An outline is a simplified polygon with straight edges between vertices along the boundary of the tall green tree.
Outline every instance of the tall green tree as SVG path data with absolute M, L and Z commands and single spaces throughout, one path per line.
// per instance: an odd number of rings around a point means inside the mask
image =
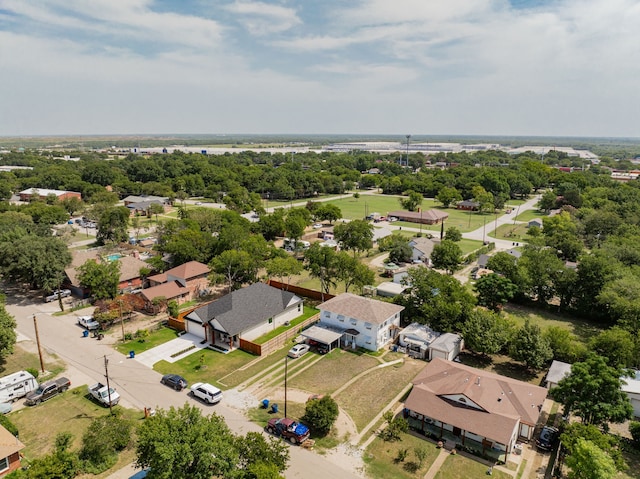
M 98 222 L 96 239 L 99 244 L 127 242 L 128 234 L 127 228 L 129 223 L 130 212 L 128 208 L 123 206 L 111 207 L 105 210 L 101 215 Z
M 559 382 L 557 387 L 551 389 L 550 393 L 553 399 L 561 403 L 564 407 L 565 414 L 574 414 L 580 417 L 583 423 L 602 426 L 609 422 L 620 423 L 632 417 L 633 409 L 627 395 L 621 390 L 623 369 L 607 365 L 606 359 L 592 353 L 585 361 L 573 363 L 570 374 Z
M 319 399 L 312 400 L 307 402 L 304 415 L 302 420 L 314 430 L 323 435 L 325 435 L 330 431 L 338 417 L 339 413 L 339 409 L 335 400 L 331 396 L 327 395 Z
M 469 315 L 475 304 L 475 297 L 455 278 L 425 267 L 419 267 L 410 269 L 404 282 L 408 287 L 401 297 L 397 298 L 396 302 L 406 307 L 405 315 L 422 324 L 427 324 L 436 330 L 448 332 L 459 331 Z
M 462 196 L 456 188 L 444 186 L 438 192 L 436 196 L 437 201 L 441 202 L 444 207 L 449 207 L 453 204 L 458 202 L 462 200 Z
M 405 197 L 398 199 L 402 207 L 410 211 L 416 211 L 421 205 L 424 198 L 422 194 L 418 192 L 411 190 L 407 190 L 409 191 L 404 192 Z
M 478 304 L 486 307 L 493 311 L 500 311 L 503 305 L 513 298 L 517 291 L 517 287 L 508 278 L 494 273 L 481 276 L 475 283 L 474 288 L 478 294 Z
M 205 418 L 197 407 L 186 404 L 178 410 L 172 407 L 168 410 L 157 410 L 155 415 L 148 418 L 138 428 L 138 439 L 136 449 L 136 467 L 149 468 L 148 479 L 211 479 L 211 477 L 233 477 L 240 461 L 240 456 L 235 443 L 234 437 L 221 416 L 213 414 Z
M 545 303 L 555 296 L 555 278 L 559 272 L 563 269 L 564 263 L 556 256 L 554 252 L 548 249 L 527 245 L 518 263 L 519 268 L 523 272 L 529 295 L 541 303 Z
M 303 271 L 303 264 L 292 256 L 287 256 L 285 257 L 277 257 L 267 260 L 265 264 L 267 275 L 270 277 L 276 276 L 282 284 L 284 282 L 285 277 L 288 283 L 291 276 L 299 274 Z
M 311 276 L 320 279 L 321 289 L 324 293 L 328 294 L 331 288 L 336 286 L 339 274 L 339 267 L 337 258 L 337 254 L 333 248 L 324 247 L 317 243 L 313 243 L 305 253 L 304 260 L 304 266 L 309 272 Z
M 517 331 L 512 339 L 509 352 L 511 357 L 517 361 L 522 361 L 530 370 L 539 370 L 543 368 L 547 362 L 552 359 L 553 353 L 548 340 L 543 334 L 539 326 L 532 323 L 527 319 L 522 327 Z
M 573 451 L 566 459 L 566 463 L 571 470 L 568 476 L 571 479 L 612 479 L 618 472 L 612 459 L 601 449 L 592 442 L 584 439 L 578 439 Z
M 212 259 L 209 265 L 214 273 L 213 279 L 216 280 L 216 275 L 224 280 L 229 288 L 229 292 L 240 288 L 242 284 L 249 282 L 256 276 L 256 265 L 247 251 L 227 250 L 222 253 L 218 256 Z
M 88 260 L 78 268 L 78 279 L 81 286 L 91 290 L 91 294 L 94 299 L 113 299 L 117 295 L 120 275 L 120 265 L 119 261 L 103 262 L 99 263 L 93 260 Z
M 512 322 L 490 311 L 478 308 L 470 312 L 462 327 L 462 331 L 465 341 L 465 347 L 484 356 L 496 354 L 503 350 L 507 345 L 512 337 L 514 332 L 514 326 Z
M 314 214 L 317 219 L 323 221 L 329 221 L 331 224 L 339 219 L 343 217 L 341 209 L 337 205 L 329 203 L 325 203 L 318 206 L 315 211 Z
M 158 219 L 159 215 L 164 213 L 164 209 L 163 205 L 154 202 L 149 205 L 148 210 L 148 215 L 155 215 L 156 220 L 156 224 L 158 224 Z
M 14 347 L 17 338 L 15 329 L 17 325 L 13 316 L 8 313 L 5 306 L 5 299 L 4 295 L 0 295 L 0 358 L 4 358 L 13 352 Z
M 462 261 L 462 250 L 457 244 L 450 240 L 446 239 L 435 245 L 431 254 L 431 259 L 434 268 L 446 270 L 449 274 L 452 274 L 459 269 Z
M 372 248 L 373 244 L 373 226 L 368 222 L 364 220 L 354 220 L 347 223 L 343 223 L 335 226 L 334 231 L 335 240 L 340 244 L 343 249 L 349 250 L 353 251 L 354 258 L 360 252 L 366 251 Z

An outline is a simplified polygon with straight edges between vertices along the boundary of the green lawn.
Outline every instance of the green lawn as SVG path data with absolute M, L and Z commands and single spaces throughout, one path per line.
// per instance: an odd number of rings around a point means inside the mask
M 527 234 L 528 229 L 526 224 L 520 223 L 515 225 L 511 223 L 499 226 L 497 230 L 495 230 L 487 236 L 495 238 L 511 241 L 525 241 L 530 238 Z
M 227 383 L 223 384 L 219 383 L 218 380 L 233 371 L 241 368 L 256 358 L 256 357 L 244 351 L 237 349 L 227 354 L 223 354 L 209 349 L 203 349 L 200 351 L 192 354 L 174 363 L 170 363 L 166 361 L 160 361 L 154 364 L 154 369 L 162 374 L 172 373 L 182 375 L 191 385 L 195 382 L 207 382 L 213 384 L 222 389 L 226 389 L 230 387 Z
M 528 222 L 536 218 L 542 218 L 549 215 L 544 212 L 539 210 L 533 209 L 535 210 L 528 210 L 518 215 L 515 219 L 518 221 Z
M 219 377 L 219 384 L 221 384 L 226 388 L 233 388 L 252 378 L 258 379 L 269 374 L 283 365 L 283 361 L 289 350 L 292 345 L 286 345 L 285 347 L 267 356 L 259 357 L 251 356 L 251 359 L 255 361 L 248 366 L 229 370 Z M 280 364 L 280 366 L 275 365 Z
M 116 345 L 115 348 L 123 354 L 128 354 L 129 351 L 133 351 L 138 354 L 159 345 L 167 342 L 180 336 L 177 331 L 167 327 L 163 327 L 151 332 L 145 339 L 134 339 Z
M 527 318 L 533 324 L 540 326 L 543 330 L 549 327 L 554 326 L 567 330 L 574 334 L 578 340 L 586 343 L 592 336 L 598 333 L 602 330 L 602 326 L 597 323 L 592 322 L 570 315 L 562 315 L 539 309 L 528 308 L 524 306 L 509 304 L 503 310 L 507 317 L 515 321 L 518 326 L 522 326 Z
M 482 247 L 483 245 L 482 241 L 476 240 L 463 239 L 456 244 L 461 248 L 463 255 L 468 254 Z
M 23 370 L 32 369 L 40 371 L 40 363 L 38 354 L 26 351 L 19 343 L 14 348 L 14 352 L 6 357 L 0 359 L 0 376 L 4 376 L 10 374 Z M 56 357 L 50 355 L 45 352 L 43 357 L 45 368 L 50 374 L 43 377 L 38 377 L 39 381 L 45 380 L 58 374 L 66 369 L 64 363 Z
M 109 410 L 88 398 L 86 385 L 82 385 L 57 396 L 37 406 L 24 408 L 10 413 L 8 417 L 18 427 L 20 440 L 27 446 L 23 451 L 25 458 L 29 459 L 43 456 L 53 449 L 56 433 L 67 431 L 74 435 L 73 448 L 78 449 L 81 444 L 82 436 L 92 419 L 109 414 Z M 132 419 L 139 421 L 143 419 L 142 411 L 126 409 L 117 405 L 116 409 Z
M 485 464 L 459 454 L 450 454 L 442 465 L 440 469 L 435 475 L 435 479 L 457 479 L 464 478 L 483 477 L 487 475 L 488 466 Z M 501 470 L 493 469 L 492 473 L 492 477 L 498 479 L 511 479 L 512 476 Z
M 435 444 L 424 439 L 407 433 L 401 433 L 401 441 L 386 442 L 379 438 L 375 439 L 366 450 L 364 457 L 368 477 L 375 479 L 422 479 L 438 455 L 440 450 L 436 448 Z M 421 467 L 419 468 L 415 453 L 416 448 L 424 449 L 428 454 Z M 407 457 L 401 462 L 397 460 L 399 451 L 407 449 Z M 461 478 L 470 476 L 458 476 Z
M 292 320 L 288 326 L 283 325 L 258 338 L 253 342 L 257 344 L 263 344 L 268 341 L 288 330 L 294 328 L 301 323 L 315 314 L 319 313 L 319 310 L 315 308 L 307 306 L 304 306 L 304 310 L 303 314 Z

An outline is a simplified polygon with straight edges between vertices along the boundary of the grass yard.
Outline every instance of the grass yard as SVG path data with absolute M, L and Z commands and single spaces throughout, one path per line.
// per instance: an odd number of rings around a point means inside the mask
M 328 201 L 327 203 L 336 205 L 340 208 L 343 218 L 352 220 L 355 219 L 363 219 L 369 214 L 376 212 L 385 217 L 389 212 L 402 209 L 399 200 L 400 196 L 381 195 L 362 195 L 357 199 L 352 197 L 344 198 Z M 435 201 L 425 199 L 421 205 L 425 209 L 434 207 Z
M 256 380 L 269 374 L 278 368 L 273 365 L 281 364 L 283 368 L 283 360 L 287 354 L 291 346 L 287 345 L 282 349 L 267 356 L 260 358 L 251 355 L 253 362 L 249 365 L 242 366 L 233 370 L 229 370 L 222 376 L 218 378 L 218 384 L 223 385 L 225 389 L 235 387 L 248 380 L 255 377 Z
M 462 239 L 461 241 L 457 242 L 458 245 L 461 249 L 464 256 L 482 247 L 483 245 L 482 241 L 466 239 Z
M 508 318 L 514 320 L 519 327 L 524 325 L 526 318 L 533 324 L 537 324 L 543 330 L 552 326 L 568 330 L 575 335 L 577 339 L 585 343 L 593 336 L 602 330 L 601 326 L 596 323 L 572 316 L 555 314 L 551 312 L 538 309 L 529 308 L 520 305 L 508 304 L 503 310 Z
M 517 224 L 507 224 L 499 226 L 498 229 L 491 232 L 488 236 L 500 239 L 511 241 L 525 241 L 530 238 L 527 234 L 528 229 L 526 224 L 519 223 Z
M 166 361 L 160 361 L 154 364 L 154 369 L 162 374 L 172 373 L 181 375 L 191 384 L 198 382 L 208 382 L 222 389 L 226 389 L 230 387 L 217 381 L 229 373 L 242 367 L 257 357 L 244 351 L 237 349 L 227 354 L 223 354 L 209 349 L 203 349 L 200 351 L 192 354 L 174 363 L 170 363 Z
M 435 479 L 453 479 L 479 477 L 483 477 L 487 475 L 488 466 L 471 458 L 466 457 L 460 454 L 449 455 L 435 476 Z M 510 479 L 514 477 L 504 472 L 493 468 L 492 477 L 498 479 Z
M 406 385 L 425 367 L 426 363 L 422 361 L 408 359 L 402 364 L 374 369 L 339 394 L 335 398 L 342 409 L 350 415 L 359 431 L 369 424 L 380 411 L 391 402 L 394 397 L 399 394 Z
M 258 338 L 253 342 L 257 344 L 263 344 L 268 341 L 288 330 L 293 328 L 307 319 L 314 315 L 319 313 L 318 309 L 307 306 L 304 306 L 303 314 L 291 321 L 288 326 L 283 325 Z
M 376 359 L 368 355 L 358 355 L 348 351 L 337 349 L 328 354 L 318 363 L 288 381 L 289 386 L 313 393 L 320 394 L 330 394 L 346 383 L 355 376 L 379 364 Z
M 29 407 L 10 413 L 8 417 L 19 429 L 20 440 L 27 446 L 23 451 L 27 459 L 40 457 L 52 451 L 57 433 L 67 431 L 74 435 L 73 448 L 77 450 L 80 446 L 83 433 L 89 425 L 92 419 L 109 414 L 109 409 L 105 408 L 88 398 L 86 384 L 70 390 L 35 407 Z M 121 411 L 124 415 L 139 422 L 144 418 L 141 411 L 125 409 L 121 406 L 117 406 L 117 410 Z M 128 458 L 130 463 L 132 458 Z
M 159 345 L 167 342 L 180 336 L 177 331 L 167 327 L 163 327 L 150 333 L 146 338 L 134 339 L 115 345 L 116 350 L 123 354 L 128 354 L 129 351 L 133 351 L 138 354 Z
M 29 352 L 22 344 L 18 343 L 14 349 L 13 353 L 4 358 L 0 359 L 0 375 L 4 376 L 10 374 L 23 370 L 30 369 L 34 369 L 40 372 L 40 362 L 37 352 Z M 50 355 L 43 349 L 43 357 L 45 368 L 49 373 L 45 376 L 39 376 L 37 380 L 42 381 L 54 376 L 64 371 L 65 367 L 64 363 L 55 356 Z
M 407 433 L 401 433 L 401 441 L 386 442 L 378 437 L 370 444 L 365 453 L 364 460 L 367 466 L 367 475 L 373 479 L 422 479 L 438 455 L 440 450 L 432 443 L 423 439 Z M 418 467 L 418 462 L 414 452 L 417 447 L 427 451 L 427 455 L 421 467 Z M 409 451 L 405 460 L 401 462 L 397 460 L 399 451 L 405 449 Z M 458 476 L 462 477 L 472 477 L 470 476 Z
M 518 215 L 515 219 L 518 221 L 528 222 L 536 218 L 542 218 L 549 215 L 542 211 L 534 209 L 535 210 L 528 210 Z

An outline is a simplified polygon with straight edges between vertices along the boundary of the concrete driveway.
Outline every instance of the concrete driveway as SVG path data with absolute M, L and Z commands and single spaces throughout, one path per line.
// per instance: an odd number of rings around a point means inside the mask
M 43 303 L 40 294 L 25 293 L 14 288 L 4 288 L 7 295 L 7 311 L 15 317 L 18 332 L 35 343 L 33 315 L 37 314 L 40 341 L 43 348 L 56 355 L 68 365 L 64 374 L 70 378 L 75 386 L 94 383 L 105 379 L 105 359 L 111 384 L 121 394 L 121 406 L 140 410 L 141 416 L 144 407 L 168 409 L 172 407 L 182 407 L 186 402 L 199 408 L 206 414 L 214 412 L 222 416 L 231 430 L 237 434 L 245 434 L 250 431 L 262 432 L 262 428 L 248 420 L 242 413 L 223 402 L 213 406 L 206 405 L 189 397 L 186 390 L 179 392 L 160 384 L 161 375 L 144 364 L 119 353 L 112 348 L 117 339 L 110 340 L 108 335 L 101 341 L 82 335 L 82 329 L 76 323 L 77 316 L 87 312 L 75 312 L 60 317 L 49 314 L 58 310 L 57 303 Z M 329 477 L 349 479 L 362 478 L 353 471 L 347 470 L 349 466 L 298 447 L 290 447 L 290 463 L 285 475 L 286 479 L 325 479 Z
M 188 333 L 177 338 L 136 355 L 135 360 L 151 368 L 157 362 L 163 360 L 173 363 L 205 348 L 207 344 L 202 344 L 202 338 Z

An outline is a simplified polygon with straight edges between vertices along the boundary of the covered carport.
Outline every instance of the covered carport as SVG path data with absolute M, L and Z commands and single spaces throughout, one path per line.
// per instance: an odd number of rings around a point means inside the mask
M 339 347 L 339 342 L 343 334 L 339 332 L 318 326 L 311 326 L 311 327 L 301 332 L 300 335 L 308 340 L 309 343 L 314 342 L 317 344 L 326 346 L 327 350 L 330 351 L 334 348 Z

